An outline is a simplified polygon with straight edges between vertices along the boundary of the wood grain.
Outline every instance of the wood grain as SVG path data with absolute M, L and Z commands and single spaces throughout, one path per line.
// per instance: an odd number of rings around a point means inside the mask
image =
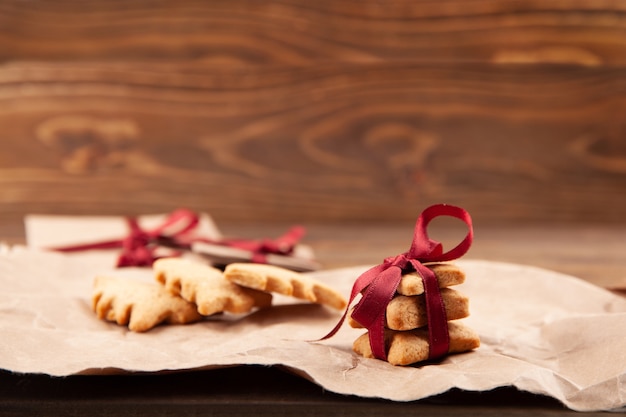
M 622 118 L 626 105 L 626 66 L 625 7 L 621 3 L 566 0 L 545 2 L 485 1 L 321 1 L 148 2 L 140 0 L 100 2 L 22 2 L 11 0 L 0 5 L 0 218 L 33 212 L 127 214 L 167 211 L 182 206 L 210 212 L 216 219 L 249 222 L 274 220 L 356 222 L 413 220 L 428 203 L 445 202 L 466 206 L 480 222 L 496 224 L 514 222 L 623 223 L 626 206 L 626 122 Z
M 622 139 L 626 88 L 623 69 L 594 69 L 566 66 L 543 67 L 541 71 L 520 67 L 431 65 L 379 64 L 351 66 L 341 64 L 302 68 L 256 69 L 220 71 L 199 65 L 87 64 L 13 63 L 0 67 L 0 123 L 4 148 L 0 156 L 1 204 L 7 212 L 147 212 L 167 210 L 179 205 L 206 210 L 223 219 L 352 220 L 359 221 L 412 219 L 428 203 L 444 201 L 469 207 L 481 221 L 621 221 L 626 202 L 626 148 Z
M 248 0 L 155 2 L 142 0 L 26 2 L 11 0 L 0 4 L 0 61 L 17 60 L 185 60 L 200 60 L 226 66 L 267 65 L 311 65 L 323 61 L 361 63 L 398 61 L 443 62 L 548 63 L 571 63 L 588 66 L 622 65 L 626 62 L 625 5 L 619 2 L 577 0 L 543 1 L 417 1 L 396 0 L 384 1 L 316 1 L 292 0 L 261 2 Z

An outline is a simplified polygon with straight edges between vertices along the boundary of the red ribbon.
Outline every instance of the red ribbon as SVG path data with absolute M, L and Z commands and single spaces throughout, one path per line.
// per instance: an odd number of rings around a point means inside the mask
M 220 244 L 246 250 L 252 252 L 252 257 L 251 261 L 255 263 L 267 263 L 267 254 L 289 255 L 293 253 L 294 248 L 298 242 L 305 234 L 305 229 L 300 226 L 293 226 L 283 235 L 275 239 L 263 239 L 259 241 L 249 240 L 224 240 L 219 242 Z
M 72 252 L 97 249 L 122 249 L 117 262 L 117 267 L 140 266 L 150 266 L 157 258 L 155 251 L 160 246 L 189 250 L 193 242 L 202 242 L 222 245 L 247 250 L 253 253 L 252 262 L 267 263 L 266 254 L 277 254 L 288 255 L 292 253 L 295 246 L 304 234 L 304 228 L 295 226 L 282 236 L 274 240 L 264 239 L 260 241 L 238 240 L 213 240 L 193 234 L 200 221 L 199 216 L 195 213 L 186 209 L 178 209 L 167 216 L 163 223 L 152 229 L 146 231 L 140 227 L 136 217 L 125 217 L 130 232 L 125 238 L 76 245 L 52 248 L 54 250 L 64 252 Z
M 353 310 L 352 318 L 368 329 L 369 339 L 373 355 L 377 358 L 386 360 L 387 356 L 384 342 L 385 314 L 387 306 L 395 294 L 402 275 L 416 270 L 421 276 L 424 284 L 429 336 L 429 359 L 436 359 L 446 354 L 449 349 L 449 339 L 447 318 L 437 279 L 432 271 L 422 263 L 449 261 L 463 256 L 470 248 L 473 238 L 472 220 L 468 212 L 461 208 L 449 205 L 440 204 L 431 206 L 423 211 L 416 222 L 413 239 L 410 249 L 405 253 L 385 259 L 383 263 L 368 270 L 358 277 L 353 286 L 347 310 L 337 325 L 324 339 L 332 336 L 338 331 L 346 316 L 351 303 L 359 293 L 364 294 Z M 444 252 L 442 244 L 428 237 L 427 226 L 435 218 L 440 216 L 450 216 L 463 221 L 468 227 L 468 234 L 458 245 L 448 252 Z

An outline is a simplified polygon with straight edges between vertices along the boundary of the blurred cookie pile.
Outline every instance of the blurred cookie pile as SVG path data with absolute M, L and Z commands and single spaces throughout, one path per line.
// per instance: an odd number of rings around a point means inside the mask
M 388 362 L 394 365 L 408 365 L 429 360 L 429 345 L 428 320 L 423 281 L 417 272 L 411 272 L 403 275 L 394 296 L 386 307 L 384 336 Z M 463 271 L 455 265 L 450 263 L 432 263 L 424 265 L 434 272 L 439 285 L 448 323 L 449 343 L 448 353 L 459 353 L 469 351 L 479 347 L 480 343 L 479 337 L 473 330 L 462 323 L 461 319 L 469 316 L 469 300 L 464 294 L 450 287 L 463 283 L 466 279 Z M 353 350 L 364 357 L 374 358 L 367 331 L 354 341 Z M 354 328 L 363 328 L 363 326 L 350 316 L 348 323 Z
M 291 296 L 313 303 L 322 304 L 340 310 L 346 308 L 347 300 L 334 289 L 303 274 L 279 266 L 253 263 L 231 263 L 223 271 L 202 262 L 183 258 L 160 258 L 152 266 L 155 282 L 143 282 L 112 276 L 99 276 L 95 278 L 92 307 L 98 318 L 126 326 L 132 331 L 144 332 L 162 323 L 181 324 L 196 322 L 206 317 L 223 312 L 238 314 L 247 313 L 257 308 L 266 308 L 272 305 L 273 293 Z

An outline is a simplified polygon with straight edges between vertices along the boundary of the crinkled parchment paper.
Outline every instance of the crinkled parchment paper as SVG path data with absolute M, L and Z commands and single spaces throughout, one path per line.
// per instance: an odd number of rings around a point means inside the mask
M 82 373 L 108 373 L 115 370 L 154 372 L 169 370 L 203 369 L 246 364 L 285 365 L 332 392 L 402 401 L 416 400 L 444 392 L 454 387 L 465 390 L 480 391 L 506 386 L 554 397 L 570 408 L 583 411 L 617 409 L 626 406 L 626 299 L 576 278 L 535 267 L 468 259 L 455 261 L 467 273 L 467 281 L 456 288 L 469 296 L 471 316 L 463 321 L 479 333 L 483 344 L 476 351 L 448 357 L 437 363 L 411 367 L 394 367 L 382 361 L 362 358 L 351 351 L 352 341 L 363 332 L 345 325 L 332 339 L 313 343 L 333 328 L 342 313 L 321 306 L 305 304 L 289 297 L 277 297 L 277 306 L 242 316 L 223 314 L 192 325 L 164 325 L 142 334 L 130 332 L 124 327 L 97 319 L 90 307 L 93 277 L 99 273 L 119 274 L 131 279 L 153 280 L 150 269 L 110 269 L 110 258 L 99 262 L 96 258 L 52 253 L 29 248 L 4 246 L 0 251 L 0 367 L 14 372 L 39 373 L 61 376 Z M 370 266 L 316 272 L 311 274 L 348 295 L 355 278 Z

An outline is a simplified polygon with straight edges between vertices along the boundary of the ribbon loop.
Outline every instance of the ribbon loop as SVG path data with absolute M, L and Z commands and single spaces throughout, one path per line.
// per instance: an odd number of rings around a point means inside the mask
M 413 241 L 409 250 L 410 258 L 419 259 L 423 262 L 441 262 L 461 258 L 469 249 L 473 240 L 473 229 L 471 217 L 467 211 L 459 207 L 443 204 L 431 206 L 424 210 L 416 222 Z M 464 222 L 468 228 L 468 232 L 464 239 L 451 250 L 444 253 L 442 244 L 429 238 L 427 231 L 428 226 L 432 220 L 441 216 L 447 216 L 456 218 Z

